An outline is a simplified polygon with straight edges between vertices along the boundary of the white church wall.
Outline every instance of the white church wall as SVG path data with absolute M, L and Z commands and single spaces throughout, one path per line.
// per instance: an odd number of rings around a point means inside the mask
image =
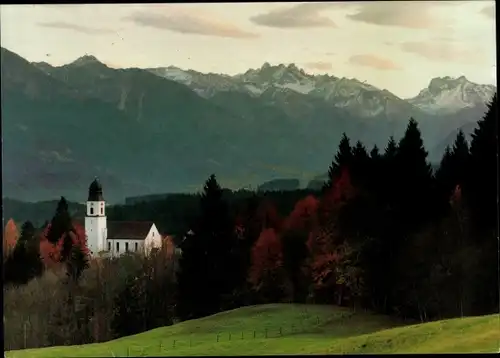
M 149 254 L 153 248 L 161 248 L 162 244 L 162 237 L 159 232 L 155 224 L 153 224 L 149 232 L 144 241 L 145 241 L 145 254 Z
M 134 253 L 138 252 L 140 253 L 144 253 L 144 240 L 135 240 L 127 239 L 129 240 L 119 239 L 107 239 L 107 247 L 104 249 L 107 251 L 113 256 L 119 256 L 124 254 L 128 252 Z

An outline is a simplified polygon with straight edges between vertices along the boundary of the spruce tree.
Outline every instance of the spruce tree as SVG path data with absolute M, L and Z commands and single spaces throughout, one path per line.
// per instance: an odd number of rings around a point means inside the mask
M 380 175 L 380 182 L 379 196 L 383 201 L 380 203 L 384 208 L 389 209 L 393 207 L 394 201 L 397 195 L 395 191 L 398 179 L 396 178 L 397 168 L 396 158 L 398 150 L 397 144 L 393 136 L 391 136 L 384 151 L 384 153 L 381 159 L 380 166 L 378 174 Z
M 178 312 L 181 318 L 185 319 L 205 316 L 220 311 L 229 297 L 235 284 L 234 271 L 230 269 L 235 263 L 234 247 L 235 241 L 233 226 L 229 211 L 229 207 L 223 197 L 223 191 L 216 180 L 215 175 L 211 175 L 205 184 L 203 192 L 200 198 L 200 216 L 194 229 L 194 234 L 187 237 L 182 246 L 182 255 L 179 261 L 178 290 Z
M 452 160 L 454 168 L 454 178 L 457 184 L 463 186 L 466 180 L 466 175 L 467 175 L 470 157 L 469 145 L 462 130 L 459 130 L 453 146 L 452 153 Z
M 370 158 L 368 154 L 364 145 L 359 141 L 357 141 L 352 151 L 351 176 L 354 185 L 364 187 L 369 181 L 368 177 L 369 171 Z
M 338 149 L 333 161 L 330 166 L 328 172 L 328 179 L 324 186 L 331 187 L 336 178 L 340 175 L 341 169 L 345 168 L 350 169 L 352 162 L 353 154 L 352 149 L 350 144 L 350 140 L 344 132 L 341 139 L 339 144 Z
M 397 187 L 400 213 L 403 220 L 402 224 L 411 226 L 420 224 L 432 206 L 429 200 L 433 195 L 432 169 L 427 160 L 427 155 L 417 122 L 412 118 L 409 122 L 405 133 L 398 145 L 398 149 L 396 157 L 397 173 Z
M 473 133 L 470 148 L 470 169 L 468 173 L 467 188 L 464 193 L 466 196 L 472 211 L 477 227 L 489 230 L 494 227 L 498 217 L 496 204 L 498 185 L 497 170 L 498 130 L 497 93 L 488 105 L 488 110 L 483 119 L 479 120 L 477 127 Z
M 377 145 L 374 145 L 371 151 L 370 152 L 370 158 L 373 160 L 377 160 L 381 159 L 381 156 L 380 151 Z
M 71 250 L 73 245 L 70 233 L 74 232 L 71 217 L 69 213 L 68 203 L 64 197 L 61 197 L 58 203 L 55 214 L 52 219 L 50 223 L 50 228 L 47 234 L 47 240 L 53 244 L 56 245 L 62 237 L 64 239 L 63 246 L 61 254 L 61 261 L 65 261 L 69 258 L 71 254 Z
M 453 185 L 454 180 L 453 175 L 453 166 L 452 151 L 450 147 L 451 146 L 447 146 L 440 162 L 439 168 L 436 170 L 435 177 L 436 181 L 441 200 L 444 206 L 447 207 L 447 200 L 449 199 L 450 195 Z

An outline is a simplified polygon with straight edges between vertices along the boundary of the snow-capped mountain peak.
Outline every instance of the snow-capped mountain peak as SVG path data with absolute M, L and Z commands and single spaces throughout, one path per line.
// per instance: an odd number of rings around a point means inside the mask
M 329 74 L 317 75 L 309 74 L 295 64 L 271 64 L 266 62 L 261 66 L 233 76 L 212 73 L 206 74 L 190 70 L 186 70 L 173 66 L 149 69 L 154 74 L 186 85 L 202 97 L 209 98 L 219 93 L 232 91 L 246 94 L 250 96 L 275 101 L 274 91 L 280 99 L 283 93 L 302 95 L 321 100 L 336 107 L 345 109 L 352 113 L 362 117 L 372 117 L 380 115 L 390 116 L 395 113 L 406 112 L 411 113 L 418 108 L 429 113 L 453 113 L 465 108 L 478 106 L 489 101 L 496 90 L 495 86 L 487 85 L 479 85 L 471 82 L 464 76 L 456 77 L 440 77 L 432 79 L 427 88 L 423 89 L 415 98 L 404 100 L 385 89 L 380 89 L 363 81 L 353 78 L 339 78 Z
M 408 100 L 408 102 L 429 113 L 453 113 L 465 108 L 470 108 L 482 105 L 490 101 L 496 91 L 495 85 L 482 85 L 471 82 L 463 75 L 457 78 L 449 77 L 449 76 L 433 78 L 430 82 L 427 88 L 423 89 L 417 96 Z

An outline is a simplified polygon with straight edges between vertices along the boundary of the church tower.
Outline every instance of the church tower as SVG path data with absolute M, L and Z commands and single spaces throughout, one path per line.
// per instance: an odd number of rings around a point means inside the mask
M 107 249 L 106 243 L 107 239 L 107 220 L 105 210 L 105 202 L 102 193 L 102 187 L 97 178 L 90 184 L 87 203 L 87 210 L 85 220 L 85 230 L 87 242 L 87 246 L 92 256 L 98 255 L 96 254 Z

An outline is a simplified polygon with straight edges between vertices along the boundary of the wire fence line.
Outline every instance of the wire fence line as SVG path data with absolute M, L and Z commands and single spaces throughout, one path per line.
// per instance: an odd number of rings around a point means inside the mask
M 123 351 L 117 355 L 117 352 L 110 352 L 113 357 L 118 356 L 143 356 L 146 350 L 151 350 L 162 352 L 167 352 L 177 348 L 182 349 L 190 348 L 205 344 L 231 342 L 245 340 L 274 339 L 278 339 L 284 337 L 289 337 L 297 334 L 318 332 L 322 326 L 333 320 L 337 321 L 337 324 L 342 325 L 344 320 L 352 317 L 352 312 L 346 312 L 333 316 L 326 317 L 314 316 L 310 316 L 305 319 L 287 323 L 254 329 L 242 330 L 227 330 L 212 332 L 187 332 L 183 337 L 161 338 L 158 343 L 158 347 L 151 347 L 129 346 L 123 347 Z M 29 336 L 29 322 L 25 322 L 23 326 L 24 342 L 26 347 L 27 336 Z

